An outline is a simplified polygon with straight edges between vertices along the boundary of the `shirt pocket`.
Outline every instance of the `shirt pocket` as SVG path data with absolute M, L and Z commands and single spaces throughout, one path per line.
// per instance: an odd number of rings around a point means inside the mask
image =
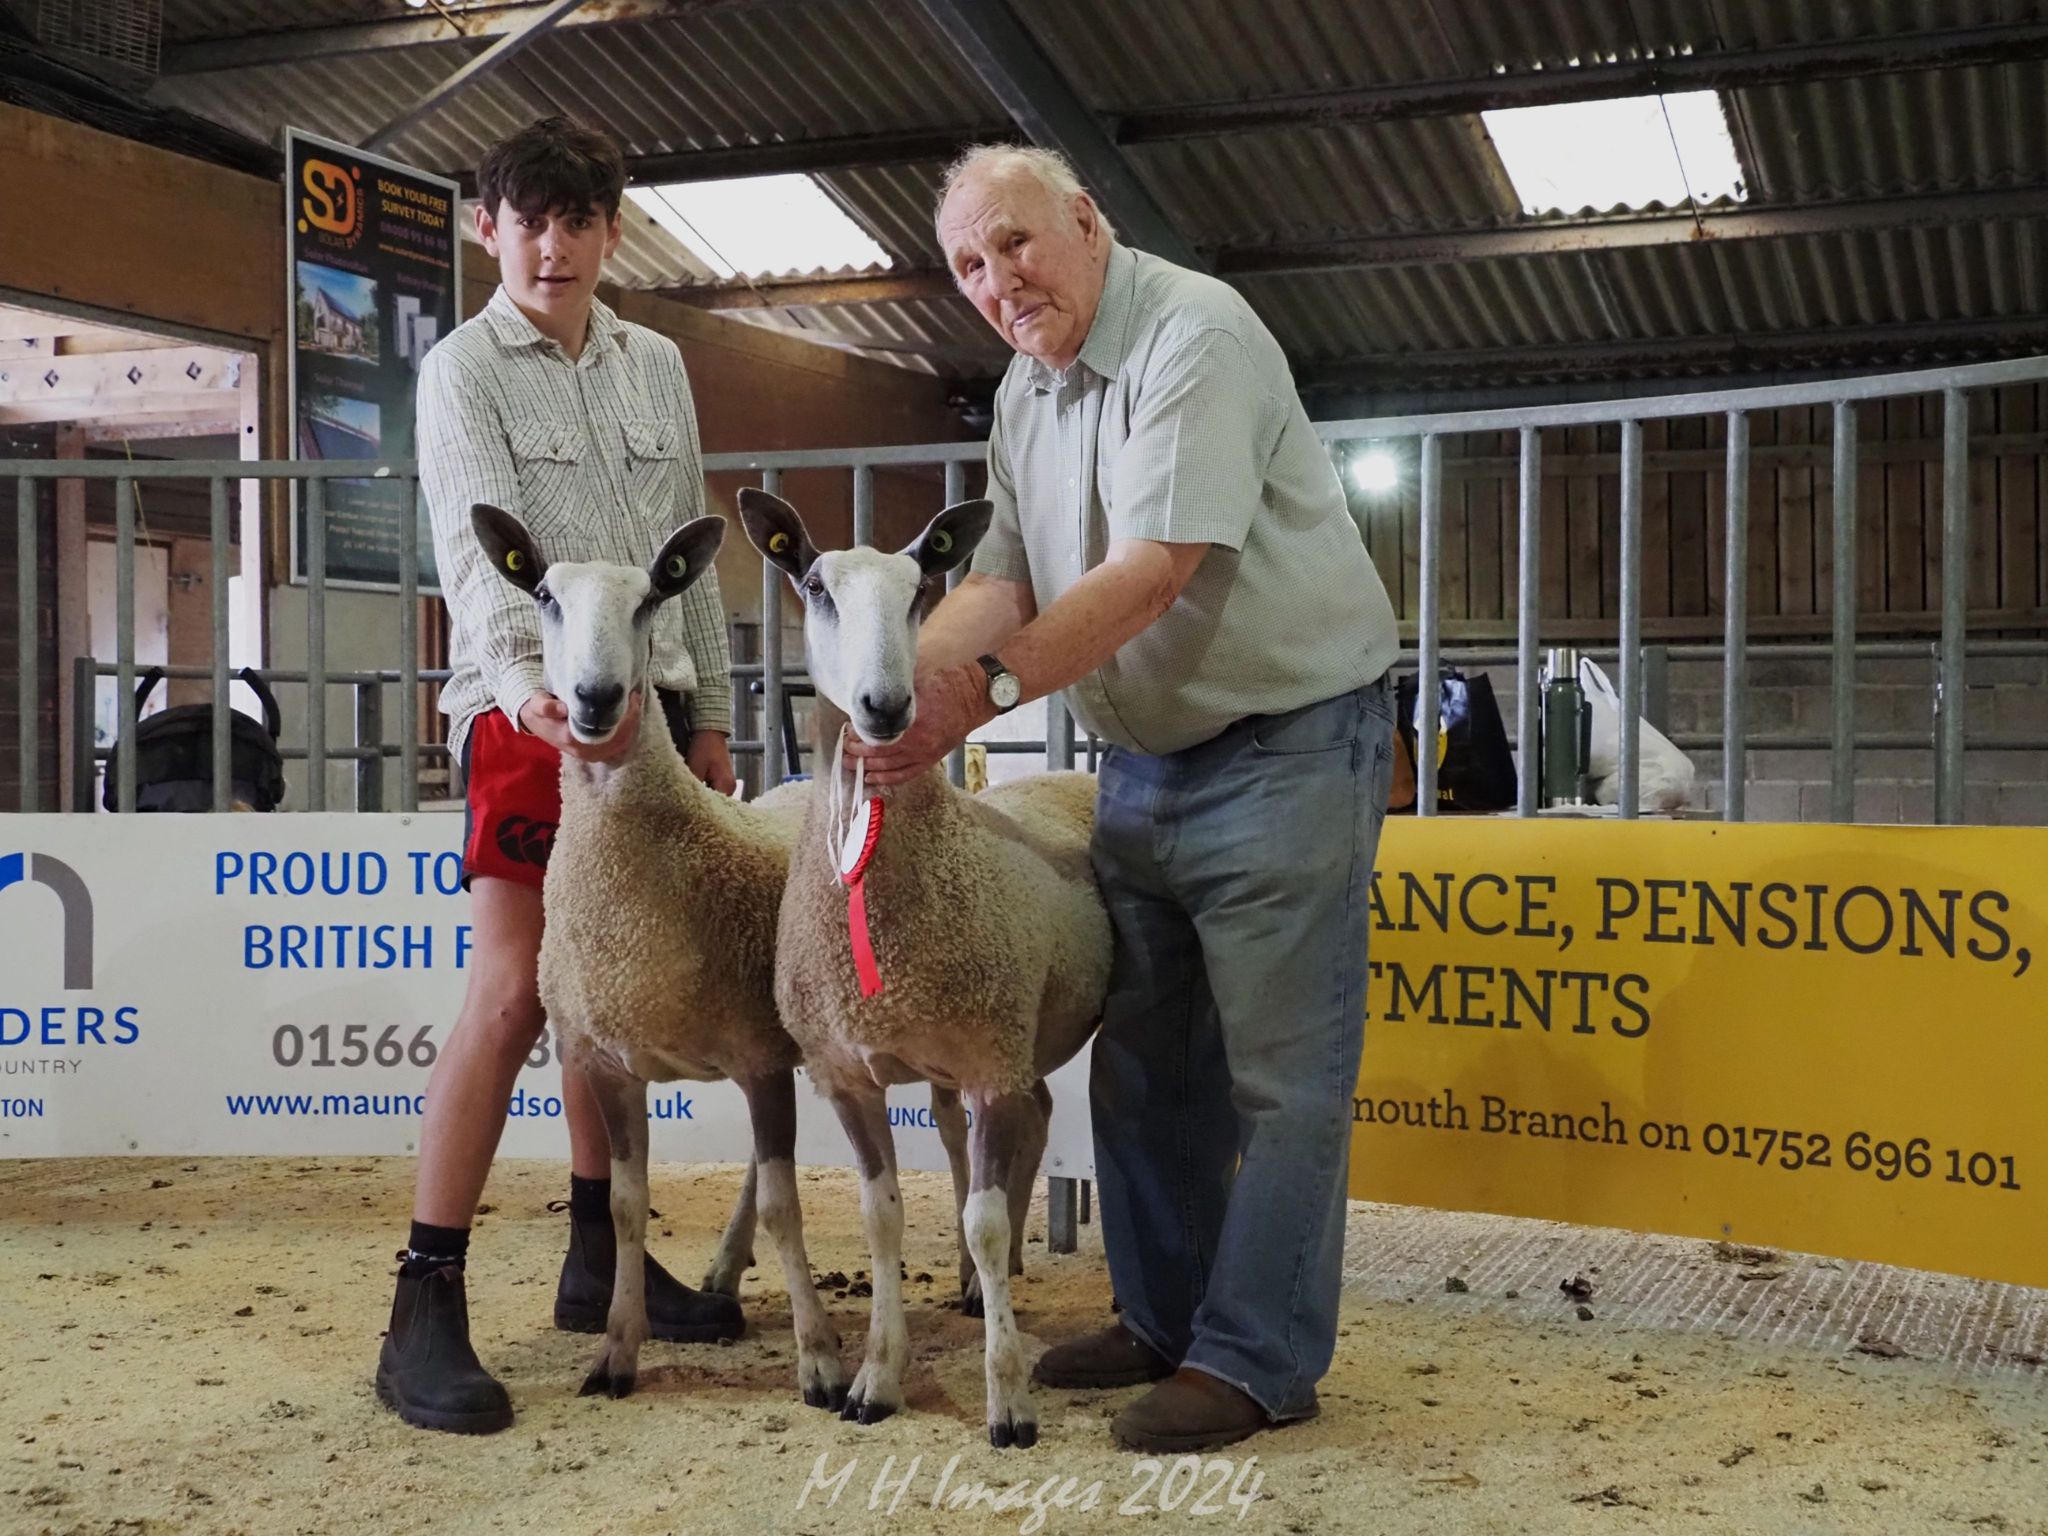
M 562 530 L 572 525 L 581 481 L 582 460 L 587 450 L 581 431 L 552 421 L 512 422 L 508 426 L 508 439 L 521 494 L 522 518 L 537 535 L 546 530 Z
M 679 462 L 681 454 L 681 436 L 678 423 L 672 418 L 628 417 L 622 422 L 628 489 L 633 507 L 661 518 L 673 518 L 678 502 Z

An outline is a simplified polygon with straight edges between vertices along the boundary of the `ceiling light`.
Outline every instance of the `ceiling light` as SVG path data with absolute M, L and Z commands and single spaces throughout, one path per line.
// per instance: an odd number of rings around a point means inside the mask
M 1399 465 L 1395 455 L 1389 450 L 1377 448 L 1365 451 L 1352 459 L 1350 469 L 1352 483 L 1359 492 L 1370 494 L 1380 494 L 1394 489 L 1400 481 Z

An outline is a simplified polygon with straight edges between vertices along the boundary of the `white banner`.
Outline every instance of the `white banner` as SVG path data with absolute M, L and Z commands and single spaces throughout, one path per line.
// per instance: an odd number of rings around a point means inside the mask
M 428 1073 L 457 1016 L 471 954 L 467 896 L 459 889 L 461 817 L 438 812 L 410 815 L 8 816 L 0 826 L 0 1156 L 405 1154 L 414 1151 Z M 740 1162 L 751 1146 L 743 1096 L 729 1083 L 650 1086 L 651 1153 L 656 1160 Z M 501 1150 L 507 1156 L 566 1156 L 553 1031 L 547 1032 L 519 1077 Z M 1051 1079 L 1055 1108 L 1045 1174 L 1092 1178 L 1086 1051 Z M 946 1162 L 922 1085 L 890 1092 L 899 1158 L 905 1167 L 943 1171 Z M 849 1146 L 828 1104 L 800 1080 L 798 1160 L 813 1165 L 851 1165 Z

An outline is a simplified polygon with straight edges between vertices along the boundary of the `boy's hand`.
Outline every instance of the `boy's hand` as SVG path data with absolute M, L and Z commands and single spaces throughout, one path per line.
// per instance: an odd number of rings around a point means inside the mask
M 688 770 L 701 781 L 719 794 L 730 796 L 738 785 L 729 753 L 728 739 L 725 733 L 709 729 L 692 732 L 684 754 Z
M 631 749 L 637 734 L 642 707 L 641 695 L 637 690 L 629 699 L 626 710 L 613 734 L 603 743 L 586 743 L 576 738 L 570 730 L 566 706 L 555 696 L 544 690 L 530 696 L 520 708 L 519 723 L 531 734 L 566 755 L 588 763 L 607 763 L 622 757 Z

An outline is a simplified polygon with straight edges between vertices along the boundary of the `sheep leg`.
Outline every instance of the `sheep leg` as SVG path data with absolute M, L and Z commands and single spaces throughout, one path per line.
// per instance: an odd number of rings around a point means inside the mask
M 870 1322 L 862 1364 L 840 1414 L 844 1419 L 868 1425 L 883 1421 L 901 1407 L 908 1345 L 901 1281 L 901 1257 L 904 1220 L 886 1100 L 881 1090 L 834 1090 L 831 1098 L 854 1151 L 862 1181 L 862 1213 L 871 1253 L 872 1296 Z
M 839 1354 L 840 1339 L 818 1296 L 806 1251 L 794 1164 L 796 1114 L 794 1074 L 788 1070 L 740 1083 L 747 1098 L 754 1135 L 754 1156 L 749 1166 L 749 1195 L 758 1169 L 760 1218 L 776 1248 L 790 1298 L 797 1352 L 799 1387 L 807 1405 L 838 1410 L 846 1398 L 846 1380 Z
M 1017 1154 L 1017 1161 L 1008 1186 L 1011 1228 L 1010 1235 L 1009 1268 L 1012 1275 L 1024 1274 L 1023 1251 L 1024 1236 L 1036 1179 L 1042 1164 L 1049 1134 L 1052 1099 L 1048 1085 L 1041 1079 L 1034 1087 L 1032 1098 L 1036 1113 L 1026 1128 L 1027 1135 Z
M 1037 1416 L 1029 1390 L 1027 1360 L 1015 1323 L 1010 1291 L 1011 1182 L 1019 1177 L 1024 1152 L 1043 1116 L 1034 1097 L 1026 1092 L 976 1096 L 972 1102 L 974 1118 L 970 1143 L 972 1185 L 966 1208 L 967 1231 L 979 1271 L 984 1302 L 987 1427 L 993 1447 L 1032 1447 L 1038 1436 Z
M 615 1280 L 604 1343 L 579 1395 L 628 1396 L 635 1384 L 639 1351 L 650 1333 L 645 1294 L 645 1239 L 649 1204 L 648 1165 L 649 1150 L 645 1083 L 586 1061 L 586 1072 L 603 1117 L 611 1147 L 611 1205 L 616 1247 Z
M 749 1159 L 740 1193 L 711 1265 L 700 1288 L 704 1291 L 737 1297 L 742 1275 L 755 1261 L 753 1250 L 758 1207 L 758 1155 Z
M 967 1316 L 982 1316 L 981 1295 L 973 1258 L 965 1234 L 965 1205 L 969 1188 L 968 1125 L 966 1116 L 958 1091 L 933 1084 L 930 1089 L 932 1110 L 948 1159 L 953 1183 L 959 1263 L 959 1279 L 962 1310 Z

